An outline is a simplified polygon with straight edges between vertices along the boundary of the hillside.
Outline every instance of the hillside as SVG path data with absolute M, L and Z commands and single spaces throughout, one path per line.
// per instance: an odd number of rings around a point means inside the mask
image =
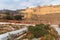
M 24 14 L 25 19 L 33 21 L 38 21 L 44 23 L 45 23 L 58 24 L 60 24 L 60 5 L 52 5 L 48 6 L 39 6 L 32 8 L 26 8 L 25 11 L 22 11 Z
M 6 20 L 4 18 L 6 15 L 8 11 L 9 15 L 9 16 L 15 20 L 14 17 L 14 16 L 19 15 L 20 15 L 24 16 L 21 18 L 25 20 L 21 20 L 19 21 L 28 22 L 37 22 L 42 23 L 40 22 L 45 23 L 58 24 L 60 24 L 60 5 L 53 5 L 55 6 L 51 5 L 49 6 L 39 6 L 31 8 L 21 9 L 13 11 L 11 10 L 0 10 L 0 21 L 1 19 Z M 21 17 L 22 16 L 20 16 L 20 17 Z M 19 17 L 18 16 L 18 18 L 19 18 Z
M 13 18 L 13 16 L 19 15 L 23 14 L 20 12 L 24 10 L 24 9 L 17 10 L 13 10 L 3 9 L 4 10 L 0 10 L 0 20 L 3 19 L 4 19 L 8 16 L 12 18 Z
M 41 15 L 50 14 L 55 13 L 53 14 L 58 13 L 60 13 L 60 5 L 53 5 L 55 6 L 52 5 L 48 6 L 39 6 L 32 8 L 26 8 L 26 10 L 22 12 L 26 14 L 25 16 L 28 18 L 31 18 L 32 14 Z
M 46 21 L 46 23 L 56 24 L 60 24 L 60 13 L 54 13 L 56 14 L 53 13 L 51 14 L 41 15 L 40 17 L 40 21 Z

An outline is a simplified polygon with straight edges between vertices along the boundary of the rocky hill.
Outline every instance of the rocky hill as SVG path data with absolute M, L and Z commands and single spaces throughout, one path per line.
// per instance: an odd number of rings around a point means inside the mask
M 58 13 L 60 13 L 60 5 L 53 5 L 55 6 L 52 5 L 48 6 L 39 6 L 32 8 L 26 8 L 26 10 L 22 12 L 24 12 L 24 13 L 28 15 L 24 15 L 28 18 L 31 18 L 32 14 L 41 15 L 50 14 L 55 13 L 53 14 Z
M 32 20 L 41 22 L 46 23 L 59 24 L 60 24 L 60 5 L 53 5 L 55 6 L 51 5 L 49 6 L 39 6 L 32 8 L 26 8 L 26 10 L 25 11 L 21 11 L 23 12 L 26 19 L 28 20 Z

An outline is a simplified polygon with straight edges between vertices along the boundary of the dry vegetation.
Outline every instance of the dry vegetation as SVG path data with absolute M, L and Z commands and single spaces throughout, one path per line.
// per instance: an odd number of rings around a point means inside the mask
M 24 25 L 18 25 L 6 24 L 0 24 L 0 34 L 1 34 L 12 31 L 17 30 L 18 30 L 24 27 Z

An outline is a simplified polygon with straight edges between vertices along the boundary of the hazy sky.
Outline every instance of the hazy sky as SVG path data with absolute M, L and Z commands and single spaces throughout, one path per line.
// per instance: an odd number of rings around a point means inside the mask
M 0 9 L 19 9 L 23 8 L 36 6 L 39 5 L 47 5 L 52 4 L 57 5 L 55 4 L 60 4 L 60 0 L 0 0 Z

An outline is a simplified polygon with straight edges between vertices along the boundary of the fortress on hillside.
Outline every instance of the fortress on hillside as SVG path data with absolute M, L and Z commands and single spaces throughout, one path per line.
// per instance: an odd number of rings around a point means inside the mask
M 25 21 L 27 19 L 28 20 L 40 22 L 47 23 L 56 24 L 60 24 L 60 5 L 51 5 L 49 6 L 39 6 L 32 8 L 26 8 L 25 11 L 22 11 L 24 15 Z

